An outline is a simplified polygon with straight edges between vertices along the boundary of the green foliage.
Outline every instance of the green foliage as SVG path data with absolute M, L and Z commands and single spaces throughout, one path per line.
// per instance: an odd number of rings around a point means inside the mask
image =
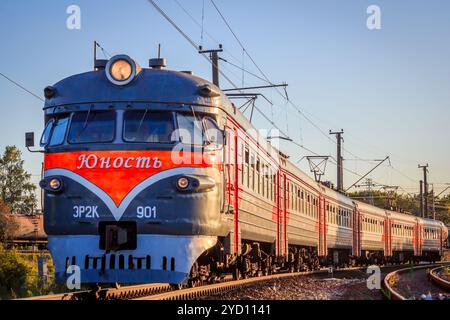
M 350 193 L 349 196 L 354 199 L 360 201 L 365 202 L 370 204 L 372 200 L 374 205 L 380 208 L 387 209 L 399 210 L 403 212 L 418 215 L 420 214 L 420 200 L 418 195 L 414 196 L 396 193 L 390 193 L 382 191 L 374 190 L 371 196 L 366 192 L 360 192 Z M 441 221 L 446 224 L 450 224 L 450 195 L 446 196 L 435 200 L 436 219 Z M 431 196 L 429 202 L 431 213 Z
M 0 297 L 5 298 L 17 298 L 15 297 L 23 296 L 27 294 L 27 284 L 28 280 L 29 270 L 26 265 L 15 251 L 8 250 L 4 250 L 0 244 Z
M 23 167 L 24 162 L 21 158 L 21 152 L 16 146 L 7 146 L 3 154 L 0 158 L 0 197 L 11 209 L 12 213 L 18 213 L 27 214 L 32 213 L 36 204 L 36 197 L 35 192 L 36 186 L 31 181 L 31 176 Z
M 8 205 L 6 205 L 0 198 L 0 242 L 4 242 L 9 239 L 13 237 L 18 227 L 17 223 L 12 219 L 10 209 Z

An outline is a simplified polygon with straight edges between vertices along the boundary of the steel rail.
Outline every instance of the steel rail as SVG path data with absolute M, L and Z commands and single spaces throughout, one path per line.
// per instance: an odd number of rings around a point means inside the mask
M 95 291 L 78 291 L 74 292 L 51 295 L 39 296 L 21 299 L 18 300 L 127 300 L 142 296 L 146 296 L 160 293 L 172 290 L 172 286 L 169 284 L 143 284 L 141 285 L 127 286 L 115 288 L 106 288 Z
M 450 291 L 450 281 L 446 280 L 439 276 L 439 272 L 448 266 L 442 266 L 435 268 L 430 271 L 429 276 L 430 281 L 431 281 L 438 286 L 449 291 Z
M 440 262 L 438 263 L 414 266 L 411 266 L 407 268 L 403 268 L 392 272 L 386 275 L 383 282 L 383 293 L 387 299 L 392 300 L 409 300 L 395 289 L 393 287 L 397 282 L 395 278 L 401 274 L 410 271 L 415 271 L 423 269 L 439 266 L 440 269 L 444 263 L 444 266 L 449 264 L 449 262 Z
M 59 294 L 31 297 L 18 300 L 175 300 L 194 299 L 235 289 L 239 287 L 270 280 L 299 276 L 304 276 L 318 274 L 325 274 L 329 272 L 329 268 L 323 268 L 319 270 L 291 273 L 280 273 L 272 275 L 256 277 L 238 280 L 232 280 L 231 276 L 224 277 L 222 282 L 195 287 L 176 290 L 169 284 L 146 284 L 113 288 L 109 288 L 99 289 L 98 291 L 92 290 L 79 291 Z M 341 272 L 361 270 L 365 270 L 367 267 L 352 267 L 348 268 L 339 268 L 333 270 L 336 272 Z M 387 275 L 384 281 L 386 289 L 387 279 L 397 272 L 402 271 L 411 270 L 411 267 L 398 270 Z M 422 265 L 415 268 L 428 268 L 439 264 Z M 397 297 L 402 297 L 392 289 L 392 296 Z M 388 268 L 394 266 L 388 265 L 380 268 Z
M 146 297 L 137 298 L 136 300 L 188 300 L 216 294 L 228 291 L 259 282 L 290 277 L 320 274 L 328 273 L 329 268 L 305 272 L 281 273 L 272 275 L 256 277 L 208 285 L 174 291 L 167 292 Z M 335 272 L 346 271 L 352 271 L 365 269 L 367 267 L 353 267 L 349 268 L 342 268 L 334 269 Z

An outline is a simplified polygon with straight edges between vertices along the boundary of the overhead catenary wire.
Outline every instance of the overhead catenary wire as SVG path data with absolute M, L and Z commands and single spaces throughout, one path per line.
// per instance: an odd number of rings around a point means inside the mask
M 237 42 L 248 57 L 264 78 L 268 83 L 273 85 L 273 83 L 263 71 L 261 67 L 257 64 L 244 45 L 232 28 L 230 24 L 225 17 L 214 1 L 215 0 L 210 0 L 212 4 Z M 325 132 L 305 114 L 301 108 L 290 100 L 287 95 L 284 95 L 278 88 L 274 88 L 283 98 L 287 100 L 289 104 L 297 110 L 301 116 L 302 116 L 324 136 L 329 140 L 336 143 L 333 139 L 329 137 L 329 135 Z M 344 147 L 343 150 L 355 157 L 359 157 L 358 156 L 349 151 Z
M 12 79 L 4 74 L 0 72 L 0 76 L 1 76 L 7 80 L 11 83 L 18 87 L 29 94 L 38 99 L 42 102 L 45 102 L 45 100 L 41 97 L 31 91 L 22 85 Z
M 273 84 L 261 68 L 255 61 L 248 51 L 216 4 L 214 0 L 210 0 L 212 4 L 225 24 L 232 34 L 243 51 L 243 54 L 247 55 L 253 64 L 261 74 L 262 78 L 254 73 L 247 70 L 243 67 L 241 67 L 224 59 L 221 60 L 245 73 L 249 74 L 269 84 Z M 274 88 L 281 97 L 286 100 L 288 104 L 294 108 L 298 112 L 299 119 L 303 118 L 321 133 L 328 140 L 333 143 L 337 143 L 309 117 L 303 109 L 287 97 L 287 92 L 285 96 L 278 88 Z M 194 48 L 198 49 L 198 46 L 180 29 L 156 4 L 153 0 L 148 0 L 191 44 Z M 178 0 L 175 1 L 191 19 L 203 29 L 203 21 L 200 25 L 185 8 L 180 4 Z M 269 119 L 259 108 L 255 108 L 258 112 L 263 115 L 266 120 L 281 132 L 278 126 L 275 125 L 274 121 Z M 365 162 L 365 160 L 351 152 L 345 148 L 343 148 L 344 151 L 358 159 Z M 233 85 L 234 89 L 238 87 L 222 72 L 219 73 Z M 358 176 L 362 176 L 355 172 L 344 168 L 344 170 Z M 216 42 L 218 42 L 214 38 L 205 31 L 202 31 Z M 204 18 L 204 8 L 202 8 L 202 21 Z M 409 180 L 414 181 L 415 180 L 408 177 Z M 237 58 L 233 56 L 234 59 L 238 60 Z M 299 146 L 303 148 L 303 144 Z M 288 137 L 284 132 L 283 134 Z M 205 55 L 205 58 L 209 59 Z M 396 171 L 400 173 L 397 169 Z M 402 174 L 406 177 L 408 176 Z
M 199 48 L 199 46 L 174 22 L 153 0 L 147 0 L 171 25 L 193 46 L 197 51 Z M 220 70 L 219 69 L 220 74 L 235 88 L 237 88 L 237 85 L 227 76 Z M 210 61 L 210 60 L 206 54 L 202 53 L 201 55 L 207 60 Z
M 220 45 L 220 42 L 215 38 L 206 30 L 204 30 L 204 22 L 199 22 L 178 0 L 173 0 L 190 19 L 192 21 L 201 29 L 201 33 L 205 35 L 217 45 Z M 231 57 L 237 62 L 240 62 L 240 59 L 238 58 L 230 51 L 229 51 L 226 47 L 222 49 Z M 202 14 L 202 21 L 204 18 L 204 11 Z M 204 40 L 203 37 L 202 40 Z
M 176 23 L 152 0 L 148 0 L 148 1 L 187 41 L 198 51 L 198 46 Z M 269 84 L 274 85 L 268 78 L 262 70 L 256 63 L 254 59 L 250 56 L 248 52 L 245 48 L 242 43 L 232 29 L 228 22 L 226 22 L 228 27 L 249 58 L 266 80 Z M 260 114 L 275 128 L 282 134 L 286 137 L 290 137 L 275 124 L 273 120 L 269 119 L 256 105 L 255 110 Z M 291 140 L 294 144 L 303 149 L 313 154 L 317 155 L 319 154 L 315 152 L 301 144 L 294 142 L 296 141 Z M 308 118 L 304 115 L 305 119 L 306 119 L 319 129 L 329 140 L 334 141 L 326 135 L 323 131 Z M 221 71 L 221 75 L 231 83 L 234 88 L 238 87 Z M 214 6 L 219 13 L 223 20 L 226 21 L 225 17 L 223 16 L 218 8 L 212 0 L 211 0 Z M 353 174 L 360 175 L 347 169 L 347 171 Z M 281 91 L 277 90 L 282 97 L 285 98 Z M 286 100 L 291 104 L 295 106 L 290 100 Z M 205 55 L 204 56 L 209 62 L 209 58 Z M 297 111 L 301 113 L 301 109 Z
M 236 40 L 241 47 L 242 49 L 249 58 L 254 65 L 263 76 L 269 84 L 273 84 L 258 65 L 257 65 L 255 61 L 246 49 L 235 33 L 226 19 L 223 15 L 214 1 L 215 0 L 210 0 L 216 10 L 230 31 L 233 35 Z
M 266 80 L 269 84 L 273 84 L 267 76 L 262 70 L 262 68 L 258 66 L 242 42 L 232 28 L 230 24 L 220 10 L 214 1 L 215 0 L 210 0 L 216 10 L 224 22 L 227 27 L 243 50 L 264 78 L 263 79 L 255 74 L 241 68 L 238 66 L 226 61 L 231 65 L 251 75 L 256 77 L 261 80 Z M 287 97 L 287 93 L 285 96 L 278 88 L 274 87 L 274 88 L 282 98 L 286 99 L 291 106 L 298 111 L 300 120 L 302 117 L 321 133 L 327 139 L 336 145 L 336 141 L 334 140 L 322 129 L 311 119 L 307 116 L 304 110 Z M 409 180 L 416 182 L 416 180 L 411 178 L 397 169 L 390 165 L 391 168 L 398 173 Z M 343 146 L 343 150 L 354 157 L 363 161 L 364 160 L 344 147 Z

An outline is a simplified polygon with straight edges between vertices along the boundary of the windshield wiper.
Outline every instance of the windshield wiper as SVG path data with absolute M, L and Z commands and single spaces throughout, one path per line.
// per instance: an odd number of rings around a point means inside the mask
M 146 108 L 144 114 L 141 119 L 138 127 L 136 131 L 136 138 L 142 126 L 144 120 L 148 112 L 148 108 L 147 110 Z
M 88 122 L 91 111 L 92 106 L 90 106 L 88 110 L 87 115 L 83 124 L 83 126 L 79 132 L 75 139 L 77 141 L 78 139 L 84 131 L 86 129 Z

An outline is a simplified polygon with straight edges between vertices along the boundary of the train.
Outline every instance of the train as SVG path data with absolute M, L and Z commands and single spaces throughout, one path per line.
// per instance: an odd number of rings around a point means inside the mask
M 81 282 L 86 284 L 143 283 L 166 283 L 191 286 L 218 280 L 229 273 L 236 279 L 275 273 L 313 270 L 326 266 L 342 267 L 355 265 L 397 263 L 440 260 L 449 229 L 441 222 L 378 208 L 350 198 L 318 182 L 302 171 L 262 135 L 218 86 L 187 71 L 168 71 L 166 59 L 149 59 L 149 67 L 143 68 L 128 55 L 118 55 L 106 60 L 95 60 L 95 70 L 70 76 L 45 89 L 45 126 L 40 142 L 44 157 L 44 179 L 39 183 L 44 192 L 44 226 L 59 282 L 66 282 L 74 265 L 79 268 Z M 27 146 L 35 145 L 28 137 Z

